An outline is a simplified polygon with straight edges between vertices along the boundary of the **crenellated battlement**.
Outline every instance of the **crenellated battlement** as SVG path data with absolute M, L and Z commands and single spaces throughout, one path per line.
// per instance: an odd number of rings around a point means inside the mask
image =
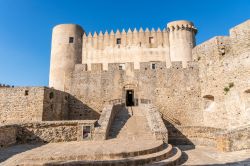
M 153 72 L 153 71 L 157 71 L 162 70 L 160 71 L 167 70 L 188 70 L 196 68 L 198 68 L 198 62 L 188 62 L 185 68 L 183 67 L 183 63 L 181 62 L 173 62 L 172 61 L 171 66 L 166 66 L 165 62 L 161 61 L 156 61 L 158 62 L 142 62 L 140 63 L 140 67 L 139 69 L 135 68 L 135 64 L 130 62 L 131 63 L 109 63 L 107 64 L 108 66 L 107 70 L 104 70 L 104 67 L 102 63 L 94 63 L 87 65 L 89 64 L 79 64 L 75 65 L 75 69 L 74 71 L 75 73 L 90 72 L 94 72 L 92 73 L 99 72 L 105 72 L 124 71 L 124 72 L 127 70 L 139 71 L 141 72 L 149 70 Z M 152 67 L 154 63 L 154 68 L 152 68 Z M 122 65 L 122 69 L 121 67 Z
M 178 20 L 180 21 L 174 21 L 167 24 L 167 30 L 169 33 L 170 53 L 171 61 L 180 61 L 184 62 L 184 66 L 185 66 L 187 62 L 192 60 L 192 49 L 196 44 L 195 36 L 197 32 L 197 30 L 192 22 L 183 20 Z
M 0 88 L 14 88 L 13 84 L 12 86 L 7 84 L 1 84 L 0 82 Z
M 50 85 L 64 91 L 69 87 L 70 82 L 65 82 L 70 75 L 76 64 L 86 64 L 86 71 L 95 71 L 96 66 L 92 64 L 102 64 L 101 69 L 105 71 L 109 70 L 109 64 L 123 64 L 132 63 L 135 70 L 140 70 L 143 63 L 160 62 L 164 62 L 164 64 L 168 69 L 172 66 L 171 62 L 181 62 L 183 68 L 188 68 L 188 62 L 192 60 L 192 49 L 195 45 L 195 35 L 197 31 L 192 22 L 180 20 L 182 21 L 179 21 L 170 22 L 165 29 L 157 28 L 151 28 L 127 29 L 95 32 L 91 33 L 92 32 L 87 33 L 80 26 L 72 24 L 65 24 L 54 28 L 52 40 L 51 64 L 51 69 L 50 73 L 51 77 L 50 81 Z M 60 76 L 60 80 L 56 78 Z M 181 31 L 178 29 L 184 29 Z
M 148 27 L 145 30 L 141 27 L 138 31 L 135 27 L 132 31 L 130 28 L 127 30 L 123 29 L 121 30 L 117 29 L 116 31 L 111 30 L 109 33 L 107 30 L 103 33 L 101 30 L 99 33 L 95 32 L 93 33 L 89 32 L 88 34 L 84 33 L 83 38 L 83 48 L 89 49 L 93 49 L 102 50 L 106 48 L 114 47 L 115 48 L 121 48 L 133 46 L 142 47 L 153 48 L 162 47 L 166 47 L 168 44 L 168 32 L 164 29 L 157 28 L 157 30 L 156 31 L 153 27 L 150 31 Z
M 168 32 L 173 31 L 183 30 L 192 31 L 196 34 L 198 31 L 197 29 L 192 22 L 182 20 L 180 21 L 175 21 L 171 22 L 168 24 L 167 25 L 167 30 Z

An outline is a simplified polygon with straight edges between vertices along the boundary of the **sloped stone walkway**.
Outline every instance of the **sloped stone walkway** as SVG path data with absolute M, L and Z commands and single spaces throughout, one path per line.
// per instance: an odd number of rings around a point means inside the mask
M 137 140 L 137 139 L 150 140 L 156 140 L 148 125 L 147 120 L 141 109 L 138 107 L 134 107 L 132 108 L 124 109 L 118 111 L 114 120 L 111 126 L 111 128 L 109 134 L 109 139 L 113 138 L 118 139 Z
M 190 166 L 188 165 L 197 166 L 202 166 L 206 165 L 207 166 L 211 165 L 216 166 L 214 165 L 239 166 L 250 166 L 250 149 L 246 150 L 231 152 L 220 152 L 215 149 L 215 148 L 203 146 L 196 146 L 194 150 L 193 147 L 189 146 L 179 146 L 179 147 L 182 151 L 181 165 L 185 165 Z

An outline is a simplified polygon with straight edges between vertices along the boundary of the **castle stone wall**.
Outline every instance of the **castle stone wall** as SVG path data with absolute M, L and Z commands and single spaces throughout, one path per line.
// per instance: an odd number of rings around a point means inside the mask
M 250 20 L 248 20 L 230 29 L 231 47 L 231 52 L 235 55 L 240 54 L 244 54 L 250 51 L 250 46 L 249 48 L 250 40 Z
M 1 88 L 0 91 L 0 123 L 18 123 L 25 122 L 40 121 L 42 120 L 43 106 L 44 92 L 44 88 L 42 87 L 22 87 L 18 88 Z
M 67 120 L 69 117 L 69 105 L 70 95 L 64 92 L 57 90 L 49 88 L 44 88 L 44 92 L 43 107 L 43 111 L 42 120 L 45 121 L 50 121 L 63 120 Z
M 91 70 L 91 64 L 101 63 L 103 70 L 108 70 L 108 63 L 134 63 L 134 68 L 139 70 L 141 62 L 146 62 L 161 61 L 166 62 L 166 66 L 170 66 L 172 62 L 183 62 L 183 66 L 186 67 L 187 66 L 187 62 L 192 60 L 192 49 L 195 45 L 195 35 L 197 31 L 192 22 L 182 20 L 178 21 L 171 22 L 167 25 L 167 29 L 161 30 L 158 27 L 157 32 L 155 29 L 149 30 L 148 27 L 145 31 L 141 28 L 138 32 L 136 28 L 132 31 L 129 29 L 127 32 L 123 29 L 121 33 L 118 29 L 115 34 L 112 30 L 109 34 L 107 31 L 103 34 L 101 31 L 98 35 L 96 32 L 93 35 L 89 32 L 88 37 L 85 33 L 83 36 L 82 63 L 88 66 L 87 70 Z
M 191 51 L 195 44 L 195 35 L 197 31 L 192 22 L 182 20 L 169 23 L 168 27 L 163 30 L 157 29 L 148 30 L 148 28 L 144 31 L 141 27 L 138 32 L 135 28 L 132 32 L 130 29 L 126 32 L 124 29 L 121 33 L 118 29 L 114 34 L 113 29 L 109 34 L 107 31 L 103 34 L 101 31 L 98 35 L 95 31 L 93 35 L 89 32 L 88 36 L 80 26 L 72 24 L 62 24 L 54 27 L 53 32 L 51 54 L 50 77 L 49 86 L 62 91 L 69 91 L 71 84 L 70 76 L 73 71 L 76 64 L 86 64 L 85 70 L 90 71 L 92 70 L 92 64 L 102 64 L 102 70 L 108 70 L 109 64 L 116 63 L 120 63 L 120 65 L 124 65 L 126 63 L 134 63 L 134 69 L 140 69 L 140 63 L 147 62 L 164 62 L 167 67 L 171 67 L 171 62 L 183 62 L 183 67 L 187 67 L 187 62 L 192 61 L 192 55 Z
M 145 31 L 141 28 L 138 32 L 135 28 L 132 33 L 130 29 L 126 32 L 124 29 L 121 33 L 118 29 L 115 34 L 112 30 L 108 35 L 107 31 L 104 35 L 101 31 L 98 35 L 95 31 L 93 36 L 89 32 L 88 36 L 84 35 L 83 40 L 82 63 L 88 65 L 88 70 L 91 70 L 91 64 L 101 63 L 103 70 L 108 70 L 108 63 L 126 63 L 131 62 L 135 63 L 135 68 L 138 69 L 140 68 L 140 62 L 161 61 L 165 61 L 170 63 L 169 50 L 168 31 L 164 30 L 163 31 L 158 28 L 156 32 L 153 28 L 150 32 L 148 28 Z M 120 40 L 120 44 L 117 43 L 117 40 Z
M 50 120 L 59 120 L 68 119 L 68 104 L 69 96 L 67 93 L 63 92 L 57 90 L 44 87 L 18 87 L 14 88 L 0 88 L 0 124 L 14 123 L 35 122 L 45 120 L 49 121 Z
M 171 68 L 167 68 L 164 61 L 156 63 L 156 69 L 152 69 L 151 63 L 140 63 L 140 70 L 136 70 L 133 63 L 125 63 L 125 70 L 119 70 L 119 64 L 109 64 L 108 70 L 104 71 L 100 69 L 101 64 L 92 65 L 95 70 L 89 71 L 85 71 L 85 65 L 76 65 L 75 70 L 72 75 L 71 81 L 72 80 L 70 93 L 79 101 L 86 104 L 85 107 L 78 107 L 71 111 L 73 117 L 80 117 L 80 114 L 84 114 L 92 116 L 92 112 L 85 110 L 86 107 L 91 109 L 98 113 L 102 110 L 105 102 L 109 102 L 110 100 L 121 99 L 125 99 L 125 89 L 133 89 L 135 94 L 135 98 L 140 99 L 146 99 L 151 100 L 153 104 L 157 106 L 157 109 L 169 118 L 173 118 L 178 121 L 182 125 L 199 125 L 202 121 L 202 113 L 200 110 L 200 101 L 201 99 L 200 94 L 199 79 L 198 75 L 199 71 L 195 63 L 189 63 L 187 68 L 182 68 L 182 63 L 173 63 Z
M 194 58 L 199 64 L 200 71 L 199 75 L 201 83 L 201 95 L 203 98 L 201 111 L 203 112 L 204 124 L 206 126 L 222 128 L 235 128 L 249 124 L 250 109 L 249 105 L 250 101 L 250 51 L 249 47 L 250 35 L 249 21 L 244 23 L 231 30 L 231 35 L 227 37 L 215 37 L 193 49 L 193 54 Z

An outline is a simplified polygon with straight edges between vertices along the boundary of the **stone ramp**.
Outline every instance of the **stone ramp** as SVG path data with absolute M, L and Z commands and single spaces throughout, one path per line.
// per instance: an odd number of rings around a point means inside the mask
M 143 112 L 140 107 L 131 107 L 125 108 L 118 110 L 118 111 L 112 124 L 109 133 L 109 139 L 115 138 L 120 139 L 125 139 L 134 140 L 138 139 L 149 140 L 155 140 L 155 138 L 148 125 L 147 119 L 146 118 Z

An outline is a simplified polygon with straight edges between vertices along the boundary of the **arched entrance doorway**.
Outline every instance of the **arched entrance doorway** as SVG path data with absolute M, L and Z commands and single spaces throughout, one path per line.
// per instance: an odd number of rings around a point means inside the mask
M 128 90 L 126 90 L 126 106 L 135 106 L 134 91 L 135 90 L 130 89 Z
M 136 96 L 137 96 L 137 88 L 136 84 L 127 84 L 123 86 L 123 98 L 125 101 L 125 105 L 128 106 L 132 107 L 133 106 L 137 106 L 138 100 Z

